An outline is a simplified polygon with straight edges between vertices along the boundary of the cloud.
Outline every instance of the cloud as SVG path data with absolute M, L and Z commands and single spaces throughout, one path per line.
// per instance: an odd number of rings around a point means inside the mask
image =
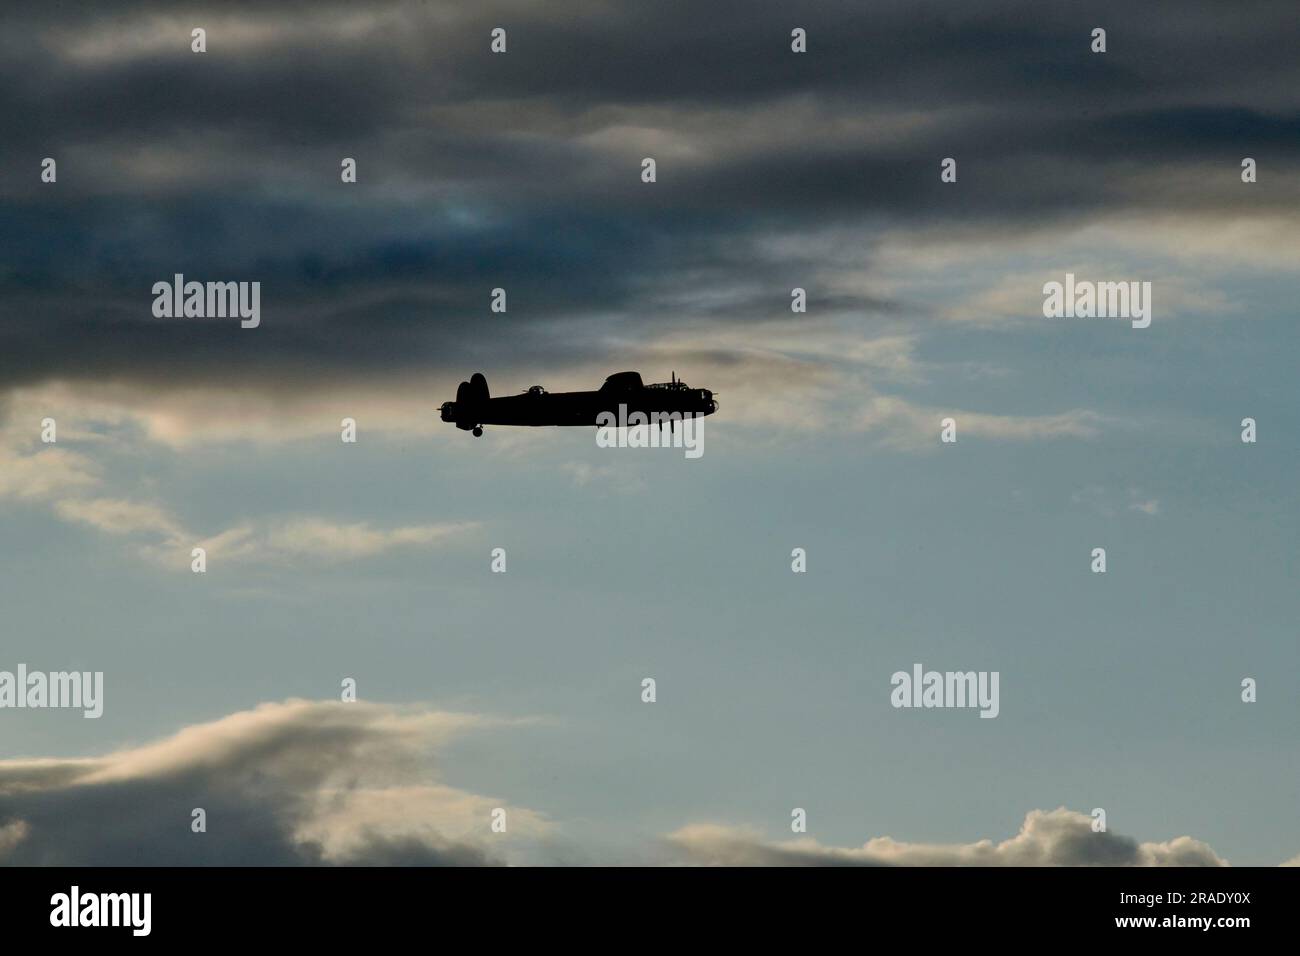
M 1016 835 L 999 843 L 927 844 L 877 837 L 858 847 L 829 847 L 807 837 L 776 843 L 745 827 L 709 824 L 686 825 L 653 844 L 607 849 L 562 835 L 562 828 L 538 812 L 440 780 L 437 755 L 451 742 L 526 725 L 532 721 L 382 704 L 287 700 L 186 727 L 169 737 L 92 758 L 19 758 L 0 761 L 0 865 L 487 865 L 508 862 L 564 863 L 572 860 L 742 866 L 1219 866 L 1228 864 L 1205 843 L 1184 835 L 1164 842 L 1143 842 L 1118 834 L 1093 832 L 1091 816 L 1065 809 L 1030 811 Z M 491 815 L 498 806 L 506 810 L 509 838 L 490 832 Z M 191 832 L 193 809 L 206 810 L 207 833 Z
M 938 446 L 941 419 L 950 417 L 955 420 L 958 442 L 966 435 L 1004 441 L 1027 441 L 1069 438 L 1085 439 L 1097 436 L 1105 419 L 1098 413 L 1084 409 L 1049 415 L 1028 416 L 1002 415 L 922 406 L 896 396 L 880 395 L 870 400 L 857 416 L 854 426 L 865 431 L 879 433 L 883 444 L 900 449 L 919 450 Z
M 209 53 L 189 52 L 190 22 L 166 4 L 141 1 L 108 9 L 86 3 L 56 17 L 38 3 L 17 3 L 0 60 L 0 112 L 14 121 L 0 149 L 16 165 L 56 152 L 60 182 L 1 183 L 0 308 L 13 317 L 0 334 L 0 395 L 21 391 L 118 416 L 139 434 L 175 450 L 232 440 L 270 446 L 330 434 L 349 415 L 367 436 L 445 434 L 434 409 L 476 368 L 496 381 L 591 387 L 617 367 L 668 367 L 723 392 L 723 422 L 785 435 L 852 422 L 897 448 L 928 446 L 936 412 L 957 416 L 962 433 L 1010 441 L 1094 437 L 1103 422 L 1092 410 L 1026 407 L 1016 416 L 938 408 L 945 398 L 908 391 L 925 380 L 952 383 L 972 335 L 1041 334 L 1041 284 L 1071 263 L 1125 275 L 1134 257 L 1157 254 L 1156 318 L 1247 309 L 1214 283 L 1241 270 L 1295 272 L 1299 201 L 1284 185 L 1296 165 L 1294 103 L 1275 92 L 1300 71 L 1284 42 L 1287 5 L 1264 3 L 1227 31 L 1209 3 L 1182 4 L 1172 33 L 1106 2 L 1125 39 L 1103 58 L 1087 54 L 1088 33 L 1071 14 L 1001 1 L 918 20 L 912 4 L 831 1 L 804 12 L 811 52 L 790 55 L 786 14 L 726 0 L 716 21 L 681 34 L 691 4 L 673 0 L 634 15 L 595 0 L 569 0 L 561 30 L 551 10 L 492 0 L 473 6 L 393 0 L 358 11 L 346 4 L 230 5 L 207 20 Z M 192 278 L 261 281 L 265 322 L 254 331 L 223 321 L 152 318 L 150 287 L 179 271 Z M 1246 188 L 1236 174 L 1244 141 L 1268 173 Z M 936 158 L 960 153 L 960 185 L 939 183 Z M 661 181 L 648 190 L 636 175 L 645 153 L 659 157 Z M 510 53 L 487 53 L 488 29 L 509 23 Z M 789 292 L 807 288 L 810 314 L 791 318 Z M 341 156 L 358 158 L 359 183 L 338 182 Z M 1160 64 L 1199 58 L 1209 69 L 1171 74 Z M 506 287 L 510 311 L 488 314 L 488 293 Z M 999 340 L 985 354 L 1012 356 Z
M 0 826 L 0 862 L 4 859 L 5 854 L 18 845 L 28 837 L 29 827 L 24 821 L 16 820 Z
M 641 494 L 649 489 L 649 484 L 643 476 L 631 470 L 609 464 L 595 465 L 586 461 L 571 461 L 561 463 L 560 470 L 570 476 L 575 487 L 584 488 L 595 486 L 612 489 L 622 494 Z
M 396 400 L 392 379 L 432 381 L 445 396 L 473 368 L 551 373 L 623 358 L 626 342 L 653 344 L 685 326 L 752 328 L 798 284 L 816 301 L 870 316 L 914 314 L 917 303 L 881 292 L 900 278 L 880 256 L 904 233 L 915 256 L 960 245 L 969 256 L 1008 237 L 1045 255 L 1082 230 L 1089 251 L 1118 231 L 1133 250 L 1152 244 L 1194 262 L 1160 280 L 1166 308 L 1228 301 L 1190 281 L 1207 257 L 1294 272 L 1298 197 L 1286 187 L 1300 140 L 1287 80 L 1300 77 L 1287 37 L 1288 4 L 1262 3 L 1227 29 L 1212 2 L 1178 4 L 1176 31 L 1110 1 L 1094 11 L 1124 38 L 1103 58 L 1087 53 L 1088 31 L 1073 14 L 1004 0 L 919 18 L 912 3 L 825 2 L 803 12 L 811 52 L 791 55 L 787 13 L 729 0 L 704 24 L 686 0 L 632 12 L 595 0 L 569 0 L 561 27 L 552 9 L 494 0 L 472 5 L 392 0 L 358 10 L 345 3 L 227 4 L 207 20 L 209 53 L 189 52 L 190 21 L 162 2 L 118 5 L 14 3 L 0 53 L 0 113 L 10 120 L 0 159 L 34 174 L 0 183 L 0 306 L 9 318 L 0 337 L 0 391 L 55 381 L 139 390 L 154 434 L 183 444 L 207 396 L 225 396 L 206 424 L 282 436 L 314 416 L 337 387 Z M 264 325 L 248 332 L 223 321 L 153 319 L 150 287 L 177 272 L 201 279 L 261 281 Z M 937 305 L 982 322 L 1030 310 L 1042 281 L 1022 287 L 977 274 L 966 306 Z M 1244 188 L 1236 174 L 1244 142 L 1262 163 L 1260 181 Z M 508 287 L 511 305 L 484 333 L 489 289 Z M 58 184 L 40 184 L 34 163 L 52 152 L 60 163 Z M 937 159 L 958 152 L 960 185 L 939 183 Z M 639 181 L 639 160 L 656 153 L 661 180 L 651 190 Z M 488 53 L 488 30 L 509 23 L 510 53 Z M 359 160 L 359 182 L 345 187 L 337 176 L 343 155 Z M 812 353 L 844 341 L 805 327 Z M 1171 62 L 1202 62 L 1205 70 L 1168 71 Z
M 1077 490 L 1070 495 L 1072 503 L 1088 508 L 1106 517 L 1114 517 L 1122 510 L 1137 512 L 1156 518 L 1161 512 L 1161 500 L 1135 487 L 1130 487 L 1123 491 L 1099 485 L 1088 485 Z
M 454 522 L 432 525 L 401 526 L 384 529 L 374 528 L 368 522 L 337 523 L 314 516 L 285 519 L 272 519 L 263 525 L 243 524 L 196 543 L 210 553 L 231 560 L 284 562 L 307 558 L 329 562 L 369 558 L 393 549 L 431 546 L 479 527 L 477 522 Z
M 1228 864 L 1207 845 L 1184 835 L 1166 842 L 1144 842 L 1109 832 L 1093 833 L 1091 816 L 1064 808 L 1030 811 L 1016 836 L 996 844 L 989 839 L 969 844 L 926 844 L 903 842 L 887 837 L 874 838 L 858 848 L 827 847 L 811 839 L 771 842 L 745 828 L 704 824 L 685 827 L 669 835 L 666 840 L 688 863 L 737 866 L 1221 866 Z
M 112 535 L 145 537 L 139 552 L 159 565 L 187 568 L 193 547 L 204 547 L 209 556 L 240 563 L 290 563 L 306 560 L 329 563 L 368 559 L 397 549 L 434 547 L 481 526 L 478 522 L 466 521 L 378 528 L 366 521 L 340 522 L 317 516 L 268 517 L 255 522 L 247 521 L 208 537 L 188 529 L 160 504 L 117 498 L 75 496 L 80 489 L 100 483 L 98 475 L 87 458 L 58 449 L 27 456 L 0 455 L 0 496 L 47 504 L 60 519 Z
M 41 501 L 97 485 L 99 478 L 93 463 L 84 455 L 63 449 L 49 447 L 35 453 L 25 454 L 0 447 L 0 499 L 11 498 L 29 501 Z
M 64 499 L 55 503 L 55 512 L 67 521 L 84 523 L 109 534 L 128 534 L 143 533 L 160 535 L 174 542 L 181 541 L 185 536 L 183 529 L 160 506 L 127 500 L 103 498 L 79 499 Z
M 192 419 L 175 409 L 169 413 L 116 403 L 124 394 L 116 389 L 90 395 L 85 407 L 78 407 L 76 394 L 61 383 L 47 388 L 23 389 L 10 399 L 0 422 L 0 499 L 49 507 L 59 519 L 110 535 L 139 537 L 143 554 L 172 567 L 188 567 L 191 548 L 202 545 L 213 555 L 244 562 L 291 562 L 310 558 L 327 563 L 371 558 L 396 549 L 435 547 L 480 525 L 468 521 L 376 527 L 367 521 L 343 521 L 315 515 L 274 515 L 241 521 L 215 534 L 196 532 L 162 503 L 103 494 L 106 469 L 85 452 L 37 444 L 37 430 L 23 425 L 54 417 L 59 441 L 89 449 L 153 441 L 165 447 L 173 443 L 188 444 L 202 437 L 212 442 L 233 437 L 231 422 L 246 420 L 237 407 L 216 404 L 224 414 L 214 415 L 211 408 Z M 325 418 L 322 430 L 337 428 L 333 416 Z M 384 415 L 375 413 L 376 431 L 383 430 Z M 257 437 L 256 429 L 243 437 Z
M 1067 272 L 1085 281 L 1136 281 L 1131 258 L 1128 262 L 1112 261 L 1104 265 L 1069 263 L 1041 269 L 1034 272 L 1002 273 L 994 284 L 943 310 L 943 317 L 957 321 L 993 326 L 1009 323 L 1043 323 L 1044 292 L 1043 287 L 1046 282 L 1062 282 Z M 1147 307 L 1158 308 L 1158 319 L 1165 321 L 1190 314 L 1220 314 L 1239 311 L 1240 307 L 1219 292 L 1206 288 L 1196 279 L 1147 273 L 1140 278 L 1152 283 L 1152 301 Z
M 439 749 L 455 738 L 516 723 L 479 715 L 372 704 L 293 700 L 266 704 L 207 723 L 189 726 L 168 738 L 94 758 L 9 759 L 0 762 L 0 863 L 19 865 L 235 865 L 361 864 L 478 865 L 504 862 L 509 841 L 527 842 L 548 833 L 550 824 L 536 812 L 448 785 L 438 779 L 436 760 Z M 509 839 L 490 833 L 491 812 L 496 806 L 506 808 Z M 207 833 L 191 832 L 192 810 L 206 810 Z

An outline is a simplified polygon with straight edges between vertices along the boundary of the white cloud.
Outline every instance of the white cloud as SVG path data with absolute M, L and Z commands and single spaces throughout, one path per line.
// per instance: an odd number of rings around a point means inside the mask
M 533 809 L 459 787 L 440 778 L 437 757 L 444 748 L 473 734 L 493 734 L 535 722 L 419 707 L 288 699 L 191 726 L 163 739 L 96 757 L 0 759 L 0 863 L 69 865 L 338 864 L 548 862 L 608 851 L 571 845 L 558 825 Z M 695 823 L 670 833 L 661 844 L 617 849 L 608 861 L 740 866 L 1227 866 L 1210 846 L 1189 836 L 1145 843 L 1121 834 L 1093 832 L 1091 816 L 1063 808 L 1028 812 L 1018 833 L 1002 842 L 916 843 L 881 836 L 854 847 L 827 846 L 807 837 L 773 842 L 751 828 Z M 205 808 L 210 833 L 194 835 L 189 826 L 193 807 Z M 507 811 L 507 834 L 491 833 L 492 812 L 499 807 Z
M 1086 507 L 1106 517 L 1114 517 L 1124 506 L 1129 511 L 1134 511 L 1154 517 L 1160 514 L 1161 504 L 1160 499 L 1146 494 L 1139 489 L 1130 487 L 1124 492 L 1097 485 L 1090 485 L 1079 489 L 1071 494 L 1072 503 Z
M 968 435 L 1004 441 L 1025 441 L 1067 438 L 1091 438 L 1098 435 L 1104 418 L 1093 411 L 1081 409 L 1050 415 L 1028 416 L 1000 415 L 960 410 L 925 407 L 895 396 L 876 395 L 868 402 L 852 423 L 857 429 L 880 434 L 882 443 L 890 447 L 913 450 L 938 447 L 941 419 L 950 417 L 955 420 L 958 442 Z
M 1221 314 L 1239 311 L 1241 307 L 1217 290 L 1206 287 L 1199 279 L 1162 273 L 1134 274 L 1134 266 L 1117 262 L 1078 262 L 1061 265 L 1042 266 L 1032 271 L 1003 272 L 993 285 L 977 289 L 939 312 L 942 318 L 982 326 L 999 326 L 1015 323 L 1035 324 L 1106 323 L 1105 319 L 1048 319 L 1043 316 L 1043 284 L 1053 281 L 1062 282 L 1067 273 L 1074 274 L 1077 281 L 1151 281 L 1151 305 L 1155 321 L 1164 321 L 1186 315 Z
M 0 498 L 12 498 L 30 501 L 44 501 L 75 491 L 95 486 L 100 480 L 97 470 L 90 459 L 76 452 L 54 447 L 46 447 L 34 453 L 24 454 L 0 447 Z
M 87 524 L 101 531 L 112 534 L 132 534 L 143 533 L 159 535 L 173 542 L 181 541 L 185 536 L 183 529 L 164 509 L 156 505 L 121 499 L 99 498 L 82 499 L 73 498 L 57 501 L 54 506 L 56 513 L 65 520 Z
M 452 786 L 437 778 L 434 759 L 442 746 L 469 733 L 521 724 L 488 716 L 376 704 L 288 700 L 191 726 L 165 739 L 92 758 L 9 759 L 0 762 L 0 863 L 81 865 L 134 863 L 155 865 L 343 863 L 492 863 L 550 832 L 551 824 L 535 811 Z M 491 811 L 499 806 L 507 811 L 507 834 L 491 833 Z M 191 832 L 192 809 L 206 810 L 209 833 Z
M 261 54 L 270 49 L 310 45 L 316 48 L 364 37 L 386 27 L 399 30 L 406 25 L 389 11 L 369 11 L 323 3 L 318 11 L 304 10 L 292 19 L 249 10 L 236 14 L 211 13 L 200 21 L 212 38 L 220 38 L 221 47 L 234 55 Z M 196 24 L 189 17 L 151 14 L 128 17 L 104 18 L 76 30 L 62 28 L 48 31 L 43 38 L 48 48 L 73 63 L 98 68 L 150 58 L 190 55 L 191 31 Z
M 595 485 L 609 488 L 623 494 L 638 494 L 648 490 L 649 485 L 642 475 L 631 469 L 607 464 L 597 465 L 584 461 L 570 461 L 561 464 L 560 469 L 570 476 L 575 487 L 586 488 Z
M 201 437 L 215 441 L 232 422 L 248 420 L 250 409 L 240 406 L 237 396 L 214 408 L 196 400 L 199 419 L 165 417 L 177 413 L 174 405 L 169 413 L 140 410 L 122 399 L 143 399 L 142 395 L 114 388 L 79 390 L 57 383 L 41 389 L 17 391 L 10 398 L 0 430 L 0 497 L 49 507 L 60 519 L 108 534 L 153 538 L 140 546 L 146 556 L 169 566 L 188 568 L 190 551 L 195 545 L 240 561 L 275 562 L 312 559 L 328 562 L 366 559 L 395 549 L 432 547 L 478 526 L 472 522 L 451 522 L 379 528 L 365 521 L 345 522 L 318 516 L 277 516 L 241 522 L 214 535 L 195 532 L 161 503 L 91 493 L 106 484 L 99 464 L 83 452 L 55 446 L 39 446 L 39 422 L 47 416 L 56 419 L 59 441 L 90 447 L 154 440 L 182 446 Z M 308 427 L 335 430 L 335 418 L 321 415 Z M 385 420 L 372 399 L 357 406 L 375 411 L 375 421 Z M 281 419 L 268 413 L 262 425 L 273 430 Z
M 230 559 L 281 562 L 304 558 L 326 561 L 339 561 L 369 558 L 394 549 L 429 547 L 479 527 L 476 522 L 466 522 L 375 528 L 366 522 L 338 523 L 317 517 L 272 519 L 264 525 L 242 524 L 196 543 L 210 552 Z
M 667 836 L 668 842 L 692 863 L 734 866 L 856 865 L 903 866 L 1064 866 L 1090 865 L 1161 866 L 1221 866 L 1227 864 L 1209 846 L 1186 835 L 1164 842 L 1142 842 L 1118 834 L 1092 832 L 1092 817 L 1063 807 L 1052 811 L 1034 810 L 1027 815 L 1018 834 L 997 844 L 987 839 L 967 844 L 927 844 L 898 841 L 888 837 L 873 838 L 860 847 L 828 847 L 808 838 L 777 842 L 764 841 L 756 832 L 743 828 L 705 824 L 685 827 Z

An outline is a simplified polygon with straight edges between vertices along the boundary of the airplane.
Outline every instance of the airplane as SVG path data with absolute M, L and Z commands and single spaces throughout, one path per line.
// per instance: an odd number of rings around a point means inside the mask
M 711 390 L 690 388 L 673 373 L 671 383 L 644 384 L 638 372 L 628 371 L 610 375 L 598 391 L 549 393 L 541 385 L 534 385 L 518 395 L 490 398 L 486 377 L 476 371 L 469 381 L 460 383 L 455 400 L 440 405 L 441 421 L 455 423 L 458 429 L 471 431 L 475 437 L 482 437 L 484 425 L 556 426 L 598 426 L 601 414 L 618 416 L 638 412 L 645 414 L 649 422 L 664 421 L 663 416 L 705 416 L 717 411 L 718 405 Z

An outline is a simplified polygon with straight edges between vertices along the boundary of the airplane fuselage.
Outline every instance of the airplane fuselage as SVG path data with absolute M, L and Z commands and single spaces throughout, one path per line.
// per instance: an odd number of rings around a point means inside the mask
M 602 416 L 628 416 L 639 413 L 651 421 L 669 416 L 677 419 L 709 415 L 718 407 L 709 389 L 693 389 L 678 381 L 664 384 L 645 385 L 637 372 L 623 372 L 609 377 L 601 389 L 592 391 L 549 393 L 535 385 L 523 394 L 493 398 L 489 396 L 485 378 L 479 373 L 460 385 L 456 401 L 441 405 L 441 419 L 480 435 L 483 425 L 520 426 L 593 426 L 607 422 Z

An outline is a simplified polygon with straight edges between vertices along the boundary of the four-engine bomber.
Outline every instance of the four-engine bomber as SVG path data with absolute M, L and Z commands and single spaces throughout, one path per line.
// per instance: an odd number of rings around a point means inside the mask
M 469 381 L 460 383 L 455 400 L 441 405 L 441 419 L 481 437 L 484 425 L 529 426 L 597 426 L 606 424 L 610 416 L 644 416 L 649 424 L 665 424 L 710 415 L 719 408 L 713 392 L 707 389 L 692 389 L 674 375 L 669 383 L 644 384 L 638 372 L 628 371 L 610 375 L 598 391 L 550 393 L 537 384 L 518 395 L 491 398 L 485 375 L 476 372 Z

